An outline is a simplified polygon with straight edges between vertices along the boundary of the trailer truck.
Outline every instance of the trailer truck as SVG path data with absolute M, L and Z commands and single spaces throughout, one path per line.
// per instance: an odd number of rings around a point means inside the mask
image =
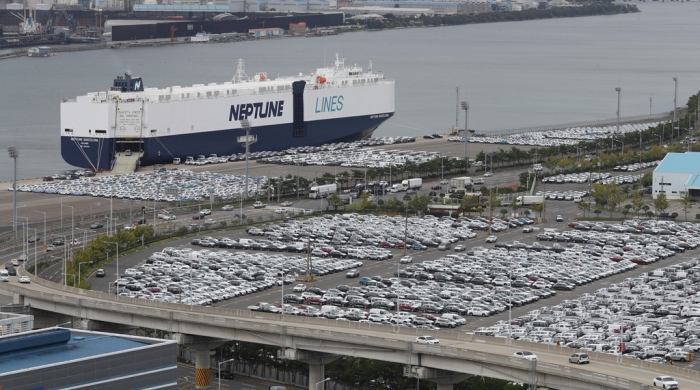
M 472 178 L 470 177 L 458 177 L 450 179 L 450 189 L 454 189 L 455 191 L 464 190 L 468 187 L 473 185 Z
M 407 179 L 402 181 L 402 187 L 404 191 L 411 189 L 416 190 L 420 189 L 422 186 L 422 178 L 414 178 L 410 179 Z
M 331 194 L 336 193 L 337 189 L 337 184 L 330 184 L 315 186 L 311 187 L 309 191 L 309 198 L 315 199 L 318 198 L 325 198 Z
M 533 204 L 539 204 L 544 203 L 544 195 L 534 195 L 532 196 L 518 196 L 516 199 L 516 204 L 520 205 L 521 206 L 530 206 Z

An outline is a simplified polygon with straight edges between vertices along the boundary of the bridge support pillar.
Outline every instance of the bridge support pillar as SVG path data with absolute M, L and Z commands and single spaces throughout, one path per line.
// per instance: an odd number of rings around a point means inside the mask
M 427 380 L 437 384 L 437 390 L 452 390 L 454 384 L 459 383 L 474 375 L 455 372 L 418 366 L 411 366 L 409 370 L 404 371 L 405 376 L 413 377 Z
M 13 304 L 18 305 L 24 305 L 24 296 L 20 294 L 15 292 L 14 294 L 13 292 Z
M 206 349 L 196 350 L 195 359 L 195 389 L 206 389 L 210 388 L 210 350 Z
M 211 358 L 214 349 L 220 346 L 224 341 L 219 340 L 206 337 L 182 334 L 173 334 L 173 339 L 176 339 L 180 345 L 185 345 L 189 348 L 195 350 L 195 389 L 207 389 L 211 388 L 210 377 L 211 379 Z
M 300 350 L 296 349 L 285 349 L 285 358 L 291 360 L 297 360 L 309 364 L 309 390 L 316 390 L 316 384 L 325 381 L 325 365 L 334 361 L 341 356 L 336 355 L 326 354 L 318 352 Z

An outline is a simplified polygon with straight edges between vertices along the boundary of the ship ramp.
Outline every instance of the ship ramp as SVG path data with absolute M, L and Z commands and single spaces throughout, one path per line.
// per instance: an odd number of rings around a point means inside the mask
M 121 174 L 125 174 L 134 173 L 137 167 L 137 163 L 140 157 L 140 153 L 134 153 L 130 155 L 126 156 L 123 152 L 117 155 L 115 163 L 111 171 L 112 173 Z

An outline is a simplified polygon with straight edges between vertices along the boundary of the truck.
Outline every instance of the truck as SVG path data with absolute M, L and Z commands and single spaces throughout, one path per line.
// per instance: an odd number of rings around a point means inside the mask
M 516 204 L 520 205 L 521 206 L 530 206 L 534 204 L 539 204 L 544 203 L 544 195 L 534 195 L 532 196 L 518 196 L 516 199 Z
M 422 186 L 422 178 L 411 178 L 413 179 L 409 179 L 403 180 L 401 184 L 404 191 L 411 189 L 416 190 L 420 189 Z
M 333 184 L 320 185 L 316 186 L 312 186 L 309 191 L 309 198 L 315 199 L 320 198 L 325 198 L 332 194 L 337 193 L 337 184 L 333 183 Z
M 259 209 L 264 208 L 268 205 L 260 201 L 256 201 L 253 206 L 254 206 L 255 209 Z
M 472 186 L 473 185 L 472 178 L 470 177 L 457 177 L 450 179 L 450 180 L 449 186 L 450 184 L 450 189 L 453 189 L 457 191 L 461 190 L 465 190 L 468 186 Z

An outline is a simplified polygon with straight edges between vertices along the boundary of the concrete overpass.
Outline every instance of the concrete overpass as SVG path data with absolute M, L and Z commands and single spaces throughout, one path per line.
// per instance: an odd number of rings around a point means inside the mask
M 247 311 L 183 305 L 121 297 L 60 285 L 32 277 L 32 284 L 3 283 L 0 292 L 13 296 L 14 303 L 28 305 L 35 309 L 71 316 L 94 328 L 103 322 L 158 329 L 169 332 L 196 348 L 197 388 L 209 387 L 209 351 L 225 341 L 236 340 L 279 346 L 284 349 L 286 358 L 304 361 L 310 364 L 309 388 L 314 389 L 316 383 L 324 379 L 324 365 L 341 355 L 395 362 L 407 365 L 406 375 L 436 381 L 439 390 L 445 390 L 469 375 L 480 375 L 562 390 L 648 390 L 654 376 L 661 374 L 673 375 L 680 383 L 682 389 L 700 389 L 700 372 L 605 354 L 591 353 L 591 365 L 578 366 L 567 363 L 572 350 L 568 348 L 446 331 L 433 332 L 411 328 L 293 316 L 284 316 Z M 538 354 L 539 360 L 535 363 L 512 357 L 516 350 L 529 350 Z M 440 339 L 440 345 L 415 344 L 416 335 L 431 334 Z

